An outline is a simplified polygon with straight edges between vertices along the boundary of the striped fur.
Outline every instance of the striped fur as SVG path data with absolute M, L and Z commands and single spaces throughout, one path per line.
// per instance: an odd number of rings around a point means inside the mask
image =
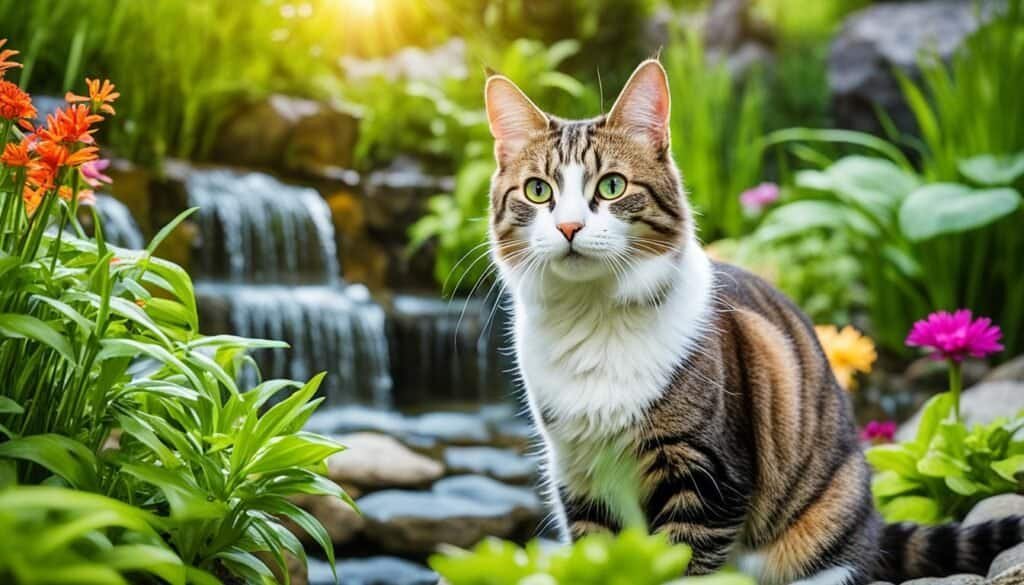
M 620 495 L 631 494 L 648 527 L 694 547 L 691 574 L 709 573 L 732 559 L 763 583 L 798 583 L 802 585 L 861 585 L 876 577 L 900 578 L 980 570 L 996 552 L 1020 540 L 1020 522 L 1011 520 L 971 528 L 883 526 L 871 503 L 868 467 L 860 450 L 848 398 L 835 381 L 809 320 L 784 296 L 762 280 L 732 266 L 711 263 L 697 243 L 695 227 L 678 172 L 669 153 L 667 79 L 659 63 L 650 60 L 639 67 L 608 114 L 586 121 L 565 121 L 543 113 L 507 79 L 496 75 L 488 80 L 486 96 L 498 167 L 492 181 L 490 222 L 493 257 L 514 300 L 516 353 L 532 414 L 543 442 L 550 499 L 559 529 L 567 539 L 600 530 L 620 530 L 628 519 Z M 598 184 L 611 173 L 621 174 L 628 186 L 617 197 L 599 197 Z M 527 197 L 531 179 L 550 185 L 549 198 Z M 600 470 L 610 452 L 620 472 L 610 479 Z

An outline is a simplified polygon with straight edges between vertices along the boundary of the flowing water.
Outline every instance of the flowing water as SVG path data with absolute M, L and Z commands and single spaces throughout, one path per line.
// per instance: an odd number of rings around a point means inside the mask
M 103 230 L 106 241 L 116 246 L 132 249 L 141 249 L 145 247 L 145 241 L 140 229 L 128 208 L 122 203 L 109 195 L 97 194 L 95 207 L 103 226 Z

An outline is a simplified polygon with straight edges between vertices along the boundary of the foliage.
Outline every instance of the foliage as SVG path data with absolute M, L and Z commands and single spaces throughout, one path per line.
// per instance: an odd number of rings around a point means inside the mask
M 305 384 L 283 380 L 266 381 L 247 391 L 235 384 L 247 349 L 283 346 L 276 342 L 199 334 L 194 291 L 188 274 L 180 267 L 152 255 L 161 242 L 190 212 L 185 212 L 162 230 L 144 251 L 107 246 L 98 216 L 95 238 L 86 238 L 78 220 L 84 165 L 96 157 L 91 128 L 107 110 L 99 96 L 90 96 L 88 106 L 66 106 L 26 139 L 7 145 L 0 171 L 0 409 L 0 475 L 7 484 L 60 486 L 76 490 L 58 503 L 45 498 L 63 493 L 20 486 L 0 492 L 0 501 L 24 502 L 24 509 L 0 517 L 0 522 L 40 536 L 17 545 L 27 549 L 23 558 L 58 559 L 86 565 L 97 583 L 119 583 L 118 571 L 162 571 L 161 564 L 187 567 L 170 582 L 219 583 L 219 576 L 234 575 L 252 583 L 271 582 L 271 572 L 255 553 L 265 552 L 285 575 L 285 553 L 304 559 L 302 544 L 280 522 L 285 516 L 310 533 L 332 559 L 331 541 L 318 521 L 289 502 L 286 497 L 304 492 L 345 497 L 340 488 L 324 478 L 326 457 L 342 449 L 336 442 L 300 430 L 321 400 L 313 398 L 322 375 Z M 46 566 L 25 568 L 20 561 L 4 557 L 2 570 L 39 576 Z M 0 120 L 0 138 L 16 134 L 12 120 Z M 61 523 L 52 527 L 40 524 L 51 517 Z
M 737 196 L 744 190 L 756 184 L 760 180 L 762 153 L 758 141 L 762 135 L 764 93 L 759 75 L 751 75 L 742 86 L 735 83 L 725 63 L 710 63 L 705 55 L 700 37 L 695 32 L 668 47 L 663 56 L 663 62 L 670 78 L 672 111 L 671 127 L 672 153 L 681 170 L 689 197 L 699 213 L 702 239 L 711 241 L 720 237 L 735 237 L 743 234 L 747 225 Z
M 95 73 L 116 79 L 125 95 L 120 119 L 112 127 L 107 141 L 122 156 L 138 161 L 157 162 L 164 154 L 182 157 L 202 154 L 208 147 L 226 113 L 241 100 L 257 98 L 275 91 L 302 94 L 319 94 L 332 72 L 331 56 L 338 52 L 333 43 L 340 43 L 330 24 L 339 16 L 329 2 L 305 2 L 308 13 L 285 0 L 240 3 L 233 0 L 32 0 L 0 0 L 0 22 L 4 22 L 4 33 L 23 49 L 25 68 L 22 85 L 32 84 L 41 92 L 62 95 L 80 76 L 86 62 Z
M 874 336 L 891 349 L 900 348 L 912 315 L 923 314 L 930 309 L 968 304 L 996 317 L 1010 330 L 1024 326 L 1024 318 L 1015 316 L 1019 302 L 999 292 L 1018 286 L 1009 265 L 1019 266 L 1021 257 L 1011 244 L 996 258 L 987 261 L 984 256 L 963 257 L 963 241 L 978 237 L 997 242 L 999 234 L 1009 234 L 1008 228 L 1020 205 L 1021 195 L 1012 187 L 978 188 L 949 183 L 925 184 L 900 156 L 894 160 L 851 154 L 819 170 L 801 170 L 795 174 L 795 185 L 802 194 L 797 200 L 772 210 L 764 219 L 754 237 L 757 242 L 768 243 L 802 238 L 808 230 L 824 229 L 843 234 L 860 260 L 870 299 L 868 305 Z M 800 136 L 833 138 L 821 132 L 805 132 Z
M 588 535 L 569 546 L 550 548 L 534 540 L 523 549 L 511 543 L 490 538 L 477 545 L 473 551 L 456 550 L 445 555 L 435 555 L 430 558 L 430 566 L 452 585 L 626 585 L 657 585 L 669 582 L 680 585 L 749 585 L 754 581 L 736 574 L 726 573 L 712 576 L 677 579 L 685 570 L 691 558 L 691 549 L 684 545 L 671 545 L 664 534 L 647 536 L 641 529 L 629 529 L 616 536 L 605 533 Z
M 1016 492 L 1021 488 L 1024 477 L 1024 438 L 1019 436 L 1024 424 L 1024 417 L 1020 414 L 1013 419 L 1002 418 L 986 425 L 978 425 L 968 431 L 965 424 L 951 417 L 956 401 L 953 393 L 943 393 L 932 398 L 923 409 L 919 428 L 914 439 L 901 443 L 871 447 L 867 452 L 867 458 L 877 471 L 872 484 L 876 505 L 889 522 L 908 521 L 931 524 L 962 518 L 978 501 L 993 495 Z
M 872 0 L 833 0 L 814 2 L 807 2 L 800 0 L 757 0 L 754 4 L 756 13 L 767 20 L 784 39 L 790 41 L 795 40 L 825 38 L 832 33 L 847 14 L 870 4 Z

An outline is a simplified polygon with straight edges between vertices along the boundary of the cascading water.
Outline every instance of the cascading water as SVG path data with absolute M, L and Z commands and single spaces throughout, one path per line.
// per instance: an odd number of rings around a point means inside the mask
M 200 277 L 195 290 L 207 312 L 225 311 L 227 316 L 210 315 L 233 333 L 249 337 L 277 339 L 290 343 L 290 350 L 263 350 L 256 355 L 263 376 L 307 379 L 320 371 L 328 372 L 321 389 L 332 404 L 357 402 L 382 407 L 391 407 L 391 384 L 385 314 L 361 285 L 348 286 L 340 279 L 333 225 L 328 206 L 315 190 L 287 185 L 267 175 L 219 170 L 192 170 L 186 182 L 191 205 L 198 206 Z
M 95 207 L 103 226 L 103 230 L 106 241 L 116 246 L 132 249 L 141 249 L 145 247 L 145 240 L 129 209 L 122 203 L 109 195 L 97 194 Z

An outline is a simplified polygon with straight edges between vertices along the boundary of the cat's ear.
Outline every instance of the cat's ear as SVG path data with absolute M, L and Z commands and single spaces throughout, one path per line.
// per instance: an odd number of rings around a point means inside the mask
M 491 133 L 495 140 L 495 155 L 501 165 L 509 164 L 528 143 L 532 134 L 548 127 L 548 118 L 512 81 L 502 75 L 491 75 L 487 80 L 485 91 L 485 103 Z
M 661 64 L 657 60 L 651 59 L 641 63 L 631 76 L 616 101 L 607 117 L 607 125 L 626 130 L 629 134 L 645 139 L 659 150 L 667 148 L 669 144 L 670 96 L 667 75 Z

